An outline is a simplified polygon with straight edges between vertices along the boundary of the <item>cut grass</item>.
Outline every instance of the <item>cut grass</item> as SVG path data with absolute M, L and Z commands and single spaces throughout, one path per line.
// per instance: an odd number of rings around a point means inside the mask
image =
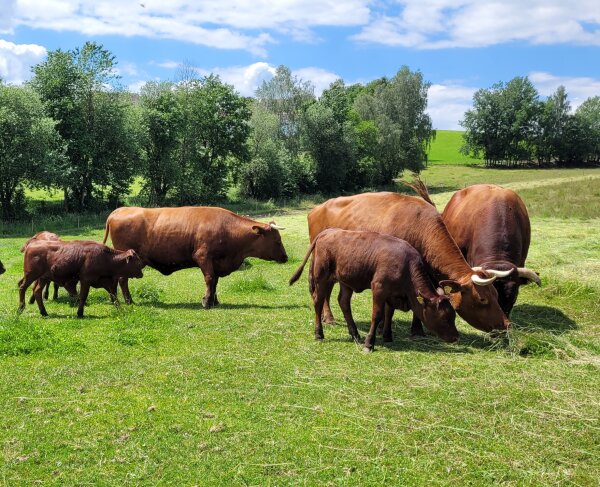
M 461 342 L 451 346 L 431 337 L 417 341 L 409 338 L 410 314 L 396 313 L 393 343 L 386 347 L 378 340 L 375 353 L 366 355 L 349 338 L 344 322 L 326 328 L 323 343 L 313 341 L 313 315 L 305 276 L 293 288 L 286 285 L 308 245 L 305 211 L 277 216 L 277 222 L 288 228 L 282 234 L 290 259 L 284 266 L 251 258 L 243 270 L 219 281 L 219 307 L 206 311 L 199 305 L 205 286 L 199 269 L 185 270 L 166 277 L 148 268 L 143 279 L 130 284 L 137 305 L 113 308 L 105 291 L 93 290 L 84 320 L 78 320 L 67 298 L 48 303 L 49 318 L 43 319 L 32 305 L 18 318 L 16 284 L 22 273 L 21 237 L 0 239 L 0 256 L 8 270 L 0 279 L 0 463 L 2 484 L 12 484 L 195 485 L 549 485 L 556 484 L 595 485 L 600 475 L 598 391 L 600 387 L 600 283 L 598 270 L 600 221 L 543 217 L 542 198 L 531 188 L 533 237 L 528 266 L 542 273 L 543 287 L 523 287 L 512 317 L 516 327 L 505 337 L 490 338 L 458 320 Z M 371 315 L 371 296 L 367 291 L 352 298 L 355 317 L 363 336 Z M 584 183 L 577 191 L 598 209 L 598 199 L 590 195 L 592 188 Z M 480 177 L 481 170 L 459 168 L 465 179 Z M 84 236 L 100 240 L 104 229 L 99 225 Z M 341 314 L 334 299 L 334 312 L 340 321 Z M 79 235 L 62 231 L 68 239 Z M 549 177 L 542 171 L 535 180 Z

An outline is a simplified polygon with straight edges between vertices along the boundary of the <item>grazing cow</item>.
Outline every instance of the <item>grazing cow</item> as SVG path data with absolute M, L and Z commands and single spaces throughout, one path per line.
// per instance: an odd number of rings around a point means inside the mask
M 6 270 L 4 266 L 0 260 L 0 275 L 4 273 L 5 273 Z
M 310 255 L 314 254 L 309 271 L 309 284 L 315 308 L 315 339 L 324 339 L 321 317 L 325 300 L 330 294 L 335 281 L 341 285 L 338 300 L 348 326 L 349 333 L 356 342 L 361 339 L 352 315 L 350 303 L 353 292 L 361 292 L 368 288 L 372 290 L 373 298 L 371 327 L 365 341 L 365 350 L 371 351 L 374 347 L 377 324 L 384 318 L 384 341 L 392 341 L 391 323 L 394 309 L 411 310 L 433 332 L 445 341 L 453 342 L 458 340 L 458 332 L 455 326 L 455 312 L 443 290 L 437 290 L 431 282 L 419 253 L 405 241 L 395 237 L 373 232 L 326 229 L 314 238 L 301 265 L 290 279 L 290 285 L 298 280 Z M 460 290 L 460 284 L 454 281 L 442 281 L 439 286 Z
M 494 282 L 500 306 L 508 317 L 517 299 L 520 285 L 532 283 L 541 284 L 538 274 L 525 267 L 530 241 L 530 223 L 526 207 L 520 197 L 513 191 L 496 185 L 478 184 L 463 189 L 455 193 L 444 209 L 442 217 L 446 226 L 468 263 L 472 266 L 498 276 Z
M 436 209 L 420 198 L 388 192 L 379 192 L 331 199 L 313 209 L 308 216 L 310 240 L 313 241 L 322 230 L 335 227 L 352 230 L 365 230 L 388 234 L 405 240 L 420 253 L 435 281 L 447 279 L 458 282 L 461 287 L 451 294 L 451 301 L 458 314 L 473 326 L 483 331 L 506 330 L 510 324 L 498 304 L 496 289 L 490 284 L 497 278 L 479 270 L 473 270 L 467 263 L 445 226 L 441 216 Z M 413 314 L 412 334 L 422 335 L 423 331 L 419 318 Z M 333 320 L 327 298 L 324 307 L 324 316 L 327 322 Z
M 46 231 L 42 231 L 37 233 L 26 242 L 20 249 L 21 253 L 24 253 L 27 247 L 31 242 L 36 241 L 61 241 L 59 236 L 54 233 Z M 33 291 L 28 304 L 33 304 L 35 301 L 35 296 L 34 296 L 36 288 L 39 284 L 36 282 L 33 287 Z M 58 296 L 59 285 L 55 281 L 54 285 L 54 289 L 53 300 L 57 300 Z M 45 286 L 43 298 L 47 300 L 49 298 L 49 294 L 50 282 Z M 71 295 L 71 297 L 75 297 L 76 293 Z
M 87 299 L 90 287 L 106 289 L 114 303 L 118 303 L 116 297 L 118 278 L 124 277 L 131 278 L 141 278 L 144 265 L 141 259 L 133 250 L 121 251 L 114 250 L 102 244 L 89 241 L 54 242 L 50 241 L 34 241 L 29 244 L 25 250 L 24 263 L 24 276 L 19 282 L 20 299 L 19 312 L 22 312 L 25 306 L 25 291 L 34 282 L 39 280 L 39 285 L 36 289 L 34 295 L 42 316 L 47 316 L 42 297 L 42 290 L 48 282 L 53 281 L 65 286 L 70 293 L 75 291 L 75 283 L 79 280 L 80 284 L 78 318 L 83 317 L 84 306 Z
M 206 291 L 201 303 L 206 309 L 218 304 L 216 291 L 218 280 L 238 269 L 246 257 L 254 257 L 284 263 L 288 260 L 277 226 L 273 223 L 267 224 L 258 222 L 218 207 L 190 207 L 149 209 L 134 207 L 123 207 L 112 212 L 107 219 L 104 243 L 110 235 L 114 249 L 134 249 L 147 265 L 166 275 L 185 268 L 200 267 L 205 279 Z M 126 303 L 132 302 L 126 278 L 119 281 Z

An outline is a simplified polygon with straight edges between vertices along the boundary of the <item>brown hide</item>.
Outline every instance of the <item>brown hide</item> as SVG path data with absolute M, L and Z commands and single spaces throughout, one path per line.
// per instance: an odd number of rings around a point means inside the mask
M 527 210 L 521 198 L 512 190 L 489 184 L 477 184 L 456 192 L 446 206 L 442 215 L 445 224 L 469 264 L 474 267 L 480 267 L 504 271 L 514 269 L 513 273 L 506 278 L 498 279 L 494 282 L 500 305 L 508 317 L 517 298 L 519 287 L 523 282 L 515 269 L 524 267 L 530 243 L 531 228 Z
M 381 320 L 385 306 L 406 311 L 410 309 L 423 321 L 428 328 L 442 339 L 452 342 L 458 340 L 458 332 L 454 324 L 455 312 L 447 296 L 438 294 L 428 275 L 421 257 L 415 249 L 405 241 L 392 236 L 373 232 L 326 229 L 317 236 L 308 253 L 313 255 L 309 273 L 309 280 L 315 306 L 316 326 L 315 334 L 318 339 L 322 339 L 323 335 L 320 317 L 323 303 L 333 283 L 339 282 L 342 289 L 339 300 L 352 337 L 360 339 L 350 310 L 350 298 L 352 293 L 371 289 L 373 294 L 373 320 L 365 344 L 369 350 L 373 348 L 377 323 Z M 298 279 L 307 259 L 290 280 L 290 285 Z M 391 342 L 391 313 L 386 324 Z
M 41 296 L 44 285 L 52 281 L 64 286 L 71 292 L 74 288 L 74 284 L 79 280 L 81 284 L 80 295 L 80 306 L 78 312 L 79 317 L 83 316 L 83 309 L 90 287 L 105 288 L 113 298 L 115 297 L 117 281 L 119 277 L 136 278 L 141 278 L 144 263 L 134 251 L 117 251 L 97 242 L 87 241 L 73 241 L 69 242 L 36 240 L 30 243 L 25 250 L 24 261 L 24 278 L 19 282 L 20 296 L 20 312 L 25 307 L 24 298 L 26 289 L 35 281 L 39 281 L 40 285 L 35 292 L 35 297 L 42 315 L 47 315 Z
M 31 242 L 36 241 L 61 241 L 59 235 L 51 232 L 46 231 L 42 231 L 37 233 L 26 242 L 20 249 L 21 253 L 24 253 L 27 247 Z M 54 283 L 54 295 L 53 299 L 57 300 L 59 285 L 56 283 Z M 49 293 L 49 289 L 50 283 L 48 283 L 45 288 L 44 295 L 44 299 L 48 299 Z M 35 298 L 34 297 L 36 287 L 40 284 L 36 283 L 33 289 L 33 293 L 30 299 L 30 304 L 33 304 Z M 70 295 L 75 296 L 75 293 Z
M 440 215 L 434 207 L 419 198 L 388 192 L 379 192 L 331 199 L 313 209 L 308 216 L 310 239 L 313 240 L 323 229 L 335 227 L 352 230 L 366 230 L 389 234 L 407 241 L 422 255 L 424 261 L 435 276 L 436 280 L 449 279 L 460 282 L 461 292 L 451 295 L 457 313 L 473 326 L 484 331 L 508 328 L 509 322 L 497 303 L 497 293 L 493 286 L 481 286 L 473 284 L 471 277 L 474 272 L 465 260 L 445 226 Z M 479 273 L 480 277 L 485 278 L 485 274 Z
M 207 290 L 203 303 L 207 308 L 216 303 L 216 285 L 220 277 L 226 276 L 240 267 L 245 258 L 254 257 L 283 263 L 287 261 L 287 256 L 278 230 L 267 224 L 258 222 L 238 215 L 228 210 L 215 207 L 192 207 L 147 209 L 135 207 L 114 210 L 107 219 L 106 228 L 105 243 L 109 234 L 113 245 L 117 249 L 133 248 L 148 265 L 167 275 L 184 268 L 200 267 L 205 277 Z M 121 282 L 126 300 L 130 300 L 129 293 Z

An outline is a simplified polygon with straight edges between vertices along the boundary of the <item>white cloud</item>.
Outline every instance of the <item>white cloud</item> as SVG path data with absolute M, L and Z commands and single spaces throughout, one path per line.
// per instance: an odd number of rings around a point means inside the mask
M 258 62 L 245 66 L 217 67 L 210 69 L 196 67 L 193 68 L 200 76 L 206 76 L 212 73 L 219 76 L 223 81 L 234 86 L 237 91 L 244 96 L 253 96 L 256 89 L 260 86 L 263 81 L 271 79 L 276 74 L 276 66 L 270 64 L 265 62 Z M 333 73 L 318 67 L 306 67 L 292 71 L 292 74 L 303 80 L 312 82 L 315 88 L 315 94 L 318 96 L 334 81 L 341 77 Z M 159 64 L 160 66 L 173 69 L 179 68 L 182 64 L 170 61 Z
M 403 0 L 399 0 L 394 4 L 400 4 L 400 13 L 391 14 L 385 9 L 373 15 L 368 25 L 352 38 L 358 41 L 388 45 L 420 48 L 479 47 L 516 41 L 522 41 L 534 44 L 552 44 L 567 43 L 593 45 L 600 45 L 600 9 L 596 0 Z
M 433 128 L 445 130 L 463 130 L 458 121 L 463 119 L 464 113 L 472 107 L 472 97 L 477 88 L 473 88 L 457 85 L 450 84 L 446 85 L 440 84 L 433 84 L 428 91 L 428 107 L 427 111 L 432 120 Z
M 46 49 L 42 46 L 34 44 L 17 44 L 0 39 L 0 77 L 9 83 L 20 84 L 31 77 L 31 67 L 43 60 L 47 53 Z
M 142 87 L 146 84 L 147 80 L 139 80 L 129 84 L 127 88 L 129 92 L 134 93 L 140 93 Z
M 146 0 L 127 2 L 115 0 L 0 0 L 10 6 L 0 16 L 0 30 L 21 25 L 59 31 L 70 30 L 90 36 L 107 35 L 140 36 L 156 38 L 167 38 L 217 48 L 246 50 L 258 56 L 266 56 L 266 46 L 275 40 L 266 30 L 289 34 L 296 40 L 313 41 L 317 38 L 311 31 L 312 27 L 327 26 L 356 26 L 366 24 L 370 13 L 368 6 L 370 0 L 281 0 L 222 0 L 218 2 L 208 0 L 192 2 L 188 0 Z
M 543 72 L 531 72 L 529 76 L 530 81 L 534 84 L 542 96 L 548 96 L 554 93 L 559 86 L 564 86 L 573 110 L 589 97 L 600 96 L 600 79 L 596 79 L 589 77 L 578 77 L 558 76 Z

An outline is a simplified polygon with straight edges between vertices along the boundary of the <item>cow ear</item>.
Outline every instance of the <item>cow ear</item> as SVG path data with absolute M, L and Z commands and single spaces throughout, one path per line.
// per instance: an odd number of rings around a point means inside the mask
M 443 289 L 445 294 L 448 295 L 452 293 L 456 293 L 461 291 L 461 284 L 454 280 L 443 280 L 439 282 L 439 286 Z
M 265 230 L 263 226 L 257 225 L 253 225 L 252 228 L 253 233 L 254 233 L 257 235 L 261 235 L 265 233 Z

